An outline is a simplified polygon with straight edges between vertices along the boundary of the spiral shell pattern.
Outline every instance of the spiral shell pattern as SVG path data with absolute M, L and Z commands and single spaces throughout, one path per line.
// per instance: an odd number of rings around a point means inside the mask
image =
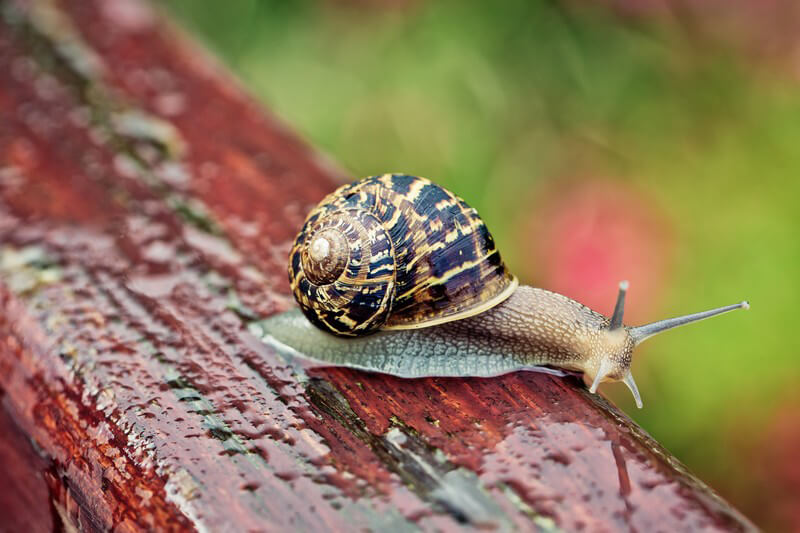
M 398 174 L 388 174 L 367 178 L 341 187 L 325 198 L 309 215 L 290 253 L 289 277 L 292 290 L 305 315 L 320 328 L 341 335 L 361 335 L 380 329 L 403 329 L 424 327 L 477 314 L 505 300 L 516 289 L 517 281 L 505 267 L 491 235 L 476 211 L 450 192 L 424 178 Z

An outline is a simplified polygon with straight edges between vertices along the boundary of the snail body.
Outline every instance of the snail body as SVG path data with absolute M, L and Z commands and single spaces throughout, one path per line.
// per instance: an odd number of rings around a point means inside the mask
M 386 373 L 406 378 L 433 376 L 466 376 L 489 377 L 517 370 L 546 370 L 545 365 L 583 373 L 587 368 L 585 350 L 593 351 L 599 356 L 607 348 L 602 329 L 609 323 L 607 318 L 584 307 L 573 305 L 573 301 L 556 293 L 521 285 L 505 302 L 481 314 L 427 328 L 404 331 L 383 330 L 370 335 L 350 338 L 335 337 L 316 327 L 296 310 L 268 319 L 268 334 L 300 354 L 319 361 Z M 629 357 L 630 350 L 616 350 Z M 628 338 L 620 335 L 619 342 L 626 343 Z
M 592 393 L 603 381 L 624 381 L 641 408 L 641 399 L 630 369 L 634 346 L 659 332 L 749 305 L 745 302 L 632 328 L 622 324 L 627 282 L 621 282 L 614 313 L 610 318 L 560 294 L 519 284 L 506 268 L 482 219 L 462 199 L 423 178 L 388 173 L 345 185 L 326 197 L 307 219 L 290 252 L 289 279 L 300 309 L 279 314 L 255 324 L 253 328 L 264 340 L 314 361 L 410 378 L 437 376 L 492 376 L 518 370 L 532 370 L 564 375 L 564 371 L 581 372 Z

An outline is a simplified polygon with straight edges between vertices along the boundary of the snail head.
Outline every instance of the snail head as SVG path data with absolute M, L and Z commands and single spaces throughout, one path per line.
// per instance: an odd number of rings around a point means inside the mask
M 613 314 L 608 325 L 601 333 L 585 365 L 584 379 L 591 393 L 595 393 L 600 383 L 608 381 L 622 381 L 631 390 L 638 408 L 642 408 L 642 400 L 631 371 L 632 356 L 634 348 L 643 341 L 661 332 L 737 309 L 749 309 L 749 303 L 746 301 L 701 312 L 663 320 L 635 327 L 625 326 L 623 322 L 625 299 L 629 285 L 626 280 L 619 283 L 619 291 Z

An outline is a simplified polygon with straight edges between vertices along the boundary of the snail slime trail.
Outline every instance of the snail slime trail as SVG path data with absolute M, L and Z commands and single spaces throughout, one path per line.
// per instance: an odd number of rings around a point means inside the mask
M 729 311 L 750 308 L 745 302 L 634 327 L 622 324 L 628 283 L 621 281 L 613 315 L 609 318 L 567 297 L 544 289 L 520 285 L 504 264 L 492 236 L 475 210 L 454 194 L 424 178 L 400 174 L 384 174 L 349 183 L 326 197 L 309 215 L 295 241 L 289 257 L 289 282 L 300 308 L 253 323 L 250 330 L 285 353 L 324 363 L 411 378 L 438 376 L 488 377 L 518 370 L 530 370 L 562 375 L 567 371 L 581 373 L 592 394 L 603 381 L 622 381 L 629 387 L 639 408 L 643 405 L 631 371 L 632 353 L 637 344 L 658 333 Z

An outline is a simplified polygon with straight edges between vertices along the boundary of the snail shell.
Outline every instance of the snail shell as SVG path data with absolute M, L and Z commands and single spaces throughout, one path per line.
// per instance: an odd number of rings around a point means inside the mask
M 424 178 L 399 174 L 387 174 L 368 178 L 341 187 L 325 198 L 308 217 L 290 252 L 289 277 L 292 290 L 304 313 L 315 325 L 335 334 L 346 336 L 362 335 L 380 329 L 410 329 L 430 326 L 478 314 L 506 300 L 517 288 L 517 279 L 508 272 L 490 233 L 476 211 L 455 195 Z

